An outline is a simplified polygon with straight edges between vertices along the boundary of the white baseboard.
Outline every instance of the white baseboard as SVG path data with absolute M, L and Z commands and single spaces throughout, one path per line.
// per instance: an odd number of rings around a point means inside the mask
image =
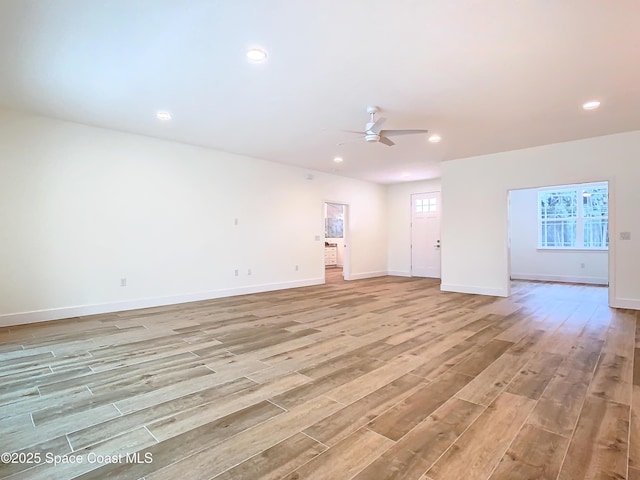
M 350 275 L 350 280 L 354 280 L 372 278 L 384 276 L 388 275 L 387 271 L 379 271 L 377 272 L 368 272 L 353 274 Z
M 623 308 L 627 309 L 640 310 L 640 300 L 636 299 L 614 298 L 611 307 L 618 308 Z
M 325 280 L 320 278 L 298 281 L 256 285 L 173 296 L 137 299 L 111 303 L 75 306 L 33 311 L 5 314 L 0 315 L 0 327 L 12 326 L 98 314 L 108 313 L 192 302 L 262 292 L 324 284 Z
M 509 295 L 507 289 L 495 288 L 480 287 L 476 286 L 466 285 L 444 284 L 444 282 L 441 286 L 441 291 L 463 293 L 484 295 L 506 297 Z
M 410 277 L 411 275 L 412 274 L 408 271 L 387 271 L 387 275 L 392 276 Z
M 562 275 L 549 275 L 539 274 L 517 273 L 512 273 L 510 277 L 514 280 L 522 280 L 543 281 L 567 283 L 580 283 L 585 284 L 608 285 L 608 279 L 601 277 L 580 276 Z

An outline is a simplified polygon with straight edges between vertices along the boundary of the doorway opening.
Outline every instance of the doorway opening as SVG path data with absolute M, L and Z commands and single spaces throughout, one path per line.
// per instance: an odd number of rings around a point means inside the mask
M 590 295 L 606 299 L 609 295 L 610 264 L 609 181 L 559 185 L 527 189 L 510 190 L 508 202 L 508 264 L 510 281 L 532 281 L 571 284 L 590 286 Z
M 411 194 L 411 277 L 441 278 L 441 258 L 440 225 L 441 199 L 440 192 L 429 192 L 427 193 Z
M 349 279 L 349 260 L 348 237 L 348 204 L 333 202 L 324 202 L 324 223 L 325 227 L 324 244 L 324 271 L 325 283 L 338 283 Z

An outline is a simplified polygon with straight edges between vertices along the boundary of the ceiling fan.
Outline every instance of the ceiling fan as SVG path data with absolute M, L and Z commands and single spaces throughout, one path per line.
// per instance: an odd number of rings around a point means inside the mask
M 366 111 L 370 116 L 370 120 L 366 125 L 364 131 L 359 131 L 343 130 L 346 132 L 359 134 L 364 136 L 365 141 L 370 142 L 378 142 L 388 146 L 392 146 L 396 144 L 389 137 L 403 135 L 426 133 L 429 131 L 425 129 L 395 130 L 382 130 L 381 128 L 387 118 L 379 117 L 376 121 L 375 115 L 379 110 L 379 108 L 375 106 L 369 106 Z M 337 145 L 341 145 L 349 142 L 342 142 Z

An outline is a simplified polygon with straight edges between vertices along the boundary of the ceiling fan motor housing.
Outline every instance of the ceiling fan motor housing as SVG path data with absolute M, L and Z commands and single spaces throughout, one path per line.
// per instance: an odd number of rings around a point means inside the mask
M 375 123 L 374 121 L 367 123 L 365 129 L 365 140 L 368 142 L 378 142 L 380 137 L 379 134 L 375 133 L 372 129 Z

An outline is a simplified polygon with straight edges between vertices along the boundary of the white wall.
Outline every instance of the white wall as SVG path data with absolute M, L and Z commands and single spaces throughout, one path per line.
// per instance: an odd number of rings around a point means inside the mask
M 613 306 L 640 308 L 640 282 L 637 277 L 640 268 L 640 131 L 630 132 L 446 162 L 442 164 L 443 215 L 442 220 L 442 290 L 490 294 L 506 296 L 509 292 L 507 238 L 507 190 L 553 185 L 609 180 L 610 202 L 610 238 L 613 261 L 610 267 L 610 277 Z M 631 240 L 618 240 L 620 232 L 631 232 Z
M 4 325 L 200 299 L 318 283 L 323 282 L 324 256 L 324 200 L 330 198 L 350 205 L 351 261 L 352 278 L 386 274 L 386 191 L 384 186 L 316 172 L 313 180 L 308 180 L 306 170 L 266 161 L 166 141 L 0 110 L 0 325 Z M 120 278 L 127 277 L 128 287 L 120 287 Z
M 538 249 L 538 191 L 534 189 L 512 190 L 509 199 L 509 220 L 511 247 L 511 278 L 517 279 L 600 284 L 606 285 L 608 281 L 608 251 L 560 250 Z
M 418 193 L 436 192 L 441 190 L 440 178 L 436 180 L 400 183 L 387 186 L 388 224 L 388 269 L 389 275 L 410 276 L 411 272 L 411 195 Z

